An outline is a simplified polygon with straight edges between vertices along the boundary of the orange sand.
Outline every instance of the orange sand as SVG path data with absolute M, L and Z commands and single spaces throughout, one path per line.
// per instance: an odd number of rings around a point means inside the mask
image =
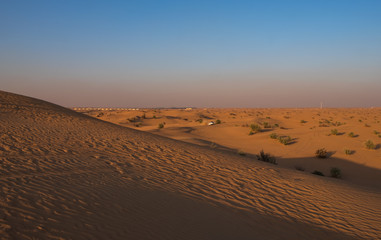
M 328 128 L 313 130 L 316 140 L 306 129 L 314 125 L 307 111 L 290 111 L 291 119 L 281 123 L 297 139 L 295 144 L 282 146 L 268 138 L 268 133 L 247 136 L 248 127 L 235 126 L 246 119 L 255 120 L 256 116 L 237 116 L 231 119 L 218 116 L 224 122 L 220 125 L 207 127 L 195 122 L 192 117 L 197 111 L 183 112 L 189 121 L 167 117 L 180 111 L 161 111 L 157 119 L 144 120 L 141 129 L 204 145 L 200 146 L 108 123 L 43 101 L 0 91 L 0 160 L 1 182 L 0 235 L 2 239 L 376 239 L 381 237 L 381 193 L 376 184 L 370 184 L 368 180 L 362 182 L 343 168 L 344 180 L 321 177 L 287 168 L 288 160 L 312 156 L 310 150 L 315 150 L 317 142 L 333 151 L 339 141 L 330 139 L 343 139 L 344 143 L 353 143 L 356 153 L 347 160 L 337 152 L 330 158 L 320 161 L 348 161 L 348 167 L 366 171 L 363 162 L 373 171 L 379 171 L 379 163 L 371 158 L 379 155 L 379 150 L 363 150 L 354 143 L 361 145 L 363 134 L 371 129 L 352 129 L 360 137 L 348 140 L 346 136 L 325 136 Z M 228 147 L 254 153 L 263 148 L 281 158 L 278 166 L 254 160 L 251 155 L 243 156 L 218 146 L 211 149 L 207 140 Z M 136 113 L 104 114 L 104 120 L 119 119 L 126 120 L 128 114 Z M 378 116 L 376 110 L 353 110 L 360 113 L 371 122 L 370 116 Z M 324 110 L 324 114 L 343 117 L 347 112 Z M 300 114 L 306 118 L 307 123 L 296 130 Z M 346 125 L 339 127 L 340 131 L 347 131 L 353 127 L 352 122 L 348 120 Z M 157 123 L 165 119 L 166 125 L 162 130 L 156 130 Z M 207 110 L 212 114 L 228 114 L 227 110 Z M 311 159 L 307 160 L 306 168 L 316 163 Z M 265 117 L 274 110 L 262 110 Z M 238 139 L 248 139 L 239 144 Z M 356 161 L 361 156 L 370 156 Z

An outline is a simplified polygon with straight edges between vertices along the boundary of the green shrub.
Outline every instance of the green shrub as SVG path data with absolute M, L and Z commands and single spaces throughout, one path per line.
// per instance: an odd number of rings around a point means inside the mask
M 346 155 L 352 155 L 353 154 L 353 150 L 347 149 L 344 150 L 344 151 Z
M 320 176 L 324 176 L 325 175 L 321 172 L 316 170 L 312 172 L 312 174 Z
M 274 127 L 279 127 L 279 124 L 275 123 L 277 124 L 274 124 Z
M 199 118 L 201 119 L 197 119 L 196 122 L 202 123 L 203 121 L 203 119 Z
M 338 134 L 338 130 L 336 129 L 332 129 L 331 132 L 332 135 L 337 135 Z
M 271 126 L 268 122 L 264 122 L 262 123 L 264 128 L 271 128 Z
M 300 123 L 303 124 L 308 122 L 304 120 L 301 120 Z
M 371 150 L 376 148 L 376 145 L 372 142 L 374 141 L 368 140 L 365 142 L 365 146 L 366 148 Z
M 215 123 L 216 124 L 221 124 L 221 120 L 217 119 Z
M 292 139 L 290 136 L 279 136 L 278 139 L 278 141 L 284 145 L 287 145 L 291 143 Z
M 253 135 L 255 133 L 251 130 L 250 129 L 249 135 Z
M 252 134 L 260 132 L 262 130 L 260 126 L 257 124 L 252 124 L 250 125 L 251 131 L 254 133 Z
M 351 133 L 348 133 L 348 137 L 352 137 L 351 138 L 355 137 L 355 134 L 353 132 L 349 132 Z
M 276 133 L 272 133 L 271 135 L 270 133 L 270 138 L 275 139 L 277 139 L 278 135 Z
M 376 135 L 378 135 L 380 133 L 376 130 L 375 130 L 372 132 Z
M 164 128 L 164 123 L 159 123 L 158 126 L 159 130 L 160 129 Z
M 330 172 L 331 173 L 331 177 L 336 178 L 341 178 L 341 170 L 339 168 L 333 167 Z
M 258 160 L 274 164 L 277 164 L 276 159 L 269 154 L 268 153 L 264 153 L 264 152 L 262 149 L 258 155 L 256 155 Z
M 325 148 L 321 148 L 321 149 L 316 150 L 315 155 L 317 158 L 326 158 L 328 157 L 328 153 Z

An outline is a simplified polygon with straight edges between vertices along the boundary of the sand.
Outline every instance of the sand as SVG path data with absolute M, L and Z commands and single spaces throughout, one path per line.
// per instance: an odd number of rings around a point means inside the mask
M 233 120 L 221 119 L 223 123 L 215 126 L 194 125 L 195 121 L 165 118 L 165 127 L 157 131 L 157 124 L 170 114 L 159 115 L 154 119 L 146 119 L 139 128 L 153 133 L 140 131 L 101 120 L 43 101 L 5 92 L 0 92 L 0 178 L 1 184 L 0 233 L 1 239 L 379 239 L 381 235 L 381 193 L 377 185 L 351 177 L 340 179 L 316 176 L 306 171 L 296 171 L 281 162 L 293 157 L 292 149 L 302 144 L 303 130 L 298 136 L 296 131 L 297 143 L 283 147 L 285 151 L 277 150 L 276 142 L 273 150 L 275 155 L 285 152 L 278 166 L 256 160 L 249 154 L 242 156 L 233 151 L 236 139 L 230 137 L 225 141 L 218 134 L 236 135 L 235 127 L 246 134 L 243 138 L 254 137 L 239 146 L 245 152 L 255 152 L 263 147 L 261 143 L 273 140 L 259 134 L 247 136 L 248 127 L 236 127 Z M 356 160 L 361 151 L 357 150 L 349 162 L 360 166 L 359 161 L 364 161 L 372 171 L 379 171 L 379 163 L 368 158 Z M 213 134 L 208 132 L 212 127 L 222 128 Z M 358 138 L 350 140 L 361 140 L 362 130 L 357 129 Z M 157 134 L 178 136 L 182 141 Z M 347 138 L 342 136 L 320 136 L 324 138 Z M 379 149 L 368 152 L 378 157 Z M 192 111 L 184 112 L 184 116 L 194 116 Z M 305 143 L 305 148 L 316 148 Z M 118 115 L 131 114 L 131 110 Z M 198 136 L 191 139 L 188 134 Z M 105 119 L 112 116 L 105 113 Z M 210 147 L 209 142 L 217 143 Z M 342 127 L 350 127 L 349 123 Z

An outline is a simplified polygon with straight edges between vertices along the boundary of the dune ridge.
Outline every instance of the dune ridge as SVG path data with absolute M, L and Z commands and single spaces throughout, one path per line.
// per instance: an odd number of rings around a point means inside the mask
M 376 190 L 358 187 L 334 179 L 322 178 L 264 163 L 235 154 L 179 141 L 119 126 L 89 117 L 62 107 L 39 100 L 5 92 L 0 92 L 0 162 L 1 201 L 0 217 L 0 235 L 5 239 L 106 239 L 225 239 L 381 239 L 381 193 Z

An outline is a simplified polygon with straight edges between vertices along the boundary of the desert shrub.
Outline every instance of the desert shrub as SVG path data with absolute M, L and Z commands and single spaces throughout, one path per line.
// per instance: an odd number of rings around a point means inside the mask
M 256 155 L 258 160 L 274 164 L 277 164 L 276 159 L 273 157 L 268 153 L 264 153 L 264 152 L 262 149 L 258 155 Z
M 264 128 L 271 128 L 271 126 L 268 122 L 264 122 L 262 123 Z
M 316 170 L 312 172 L 312 174 L 320 176 L 324 176 L 325 175 L 321 172 Z
M 142 119 L 146 119 L 146 114 L 144 112 L 143 115 L 141 117 Z
M 365 146 L 366 148 L 371 150 L 376 148 L 376 145 L 372 142 L 374 141 L 368 140 L 365 142 Z
M 362 122 L 362 120 L 360 119 L 357 121 Z
M 274 124 L 274 127 L 279 127 L 279 124 L 275 123 L 277 124 Z
M 271 119 L 271 117 L 267 116 L 266 119 Z
M 347 149 L 344 150 L 344 151 L 346 155 L 352 155 L 353 154 L 353 150 Z
M 248 135 L 253 135 L 254 133 L 251 129 Z
M 221 120 L 219 119 L 217 119 L 215 123 L 216 124 L 221 124 Z
M 338 134 L 338 130 L 336 129 L 332 129 L 331 132 L 332 135 L 337 135 Z
M 156 119 L 157 118 L 156 115 L 153 115 L 153 119 Z
M 291 143 L 292 139 L 290 136 L 279 136 L 278 139 L 278 141 L 284 145 L 287 145 Z
M 378 135 L 380 133 L 376 130 L 375 130 L 372 132 L 376 135 Z
M 159 130 L 160 129 L 164 128 L 164 123 L 159 123 L 158 126 Z
M 364 127 L 370 127 L 370 125 L 368 124 L 364 124 Z
M 351 138 L 355 137 L 355 134 L 353 132 L 349 132 L 351 133 L 348 133 L 348 137 L 352 137 Z
M 339 168 L 333 167 L 332 169 L 331 167 L 330 174 L 331 172 L 331 177 L 336 178 L 341 178 L 341 170 Z
M 252 124 L 250 125 L 251 131 L 254 133 L 252 134 L 260 132 L 262 130 L 260 126 L 257 124 Z
M 277 139 L 278 135 L 276 133 L 272 133 L 271 135 L 270 133 L 270 138 L 273 139 Z
M 303 124 L 303 123 L 307 123 L 307 121 L 303 120 L 301 120 L 300 123 Z
M 203 121 L 203 119 L 199 118 L 201 119 L 197 119 L 196 122 L 202 123 Z
M 317 158 L 326 158 L 328 157 L 328 153 L 325 148 L 321 148 L 321 149 L 316 150 L 315 155 Z

